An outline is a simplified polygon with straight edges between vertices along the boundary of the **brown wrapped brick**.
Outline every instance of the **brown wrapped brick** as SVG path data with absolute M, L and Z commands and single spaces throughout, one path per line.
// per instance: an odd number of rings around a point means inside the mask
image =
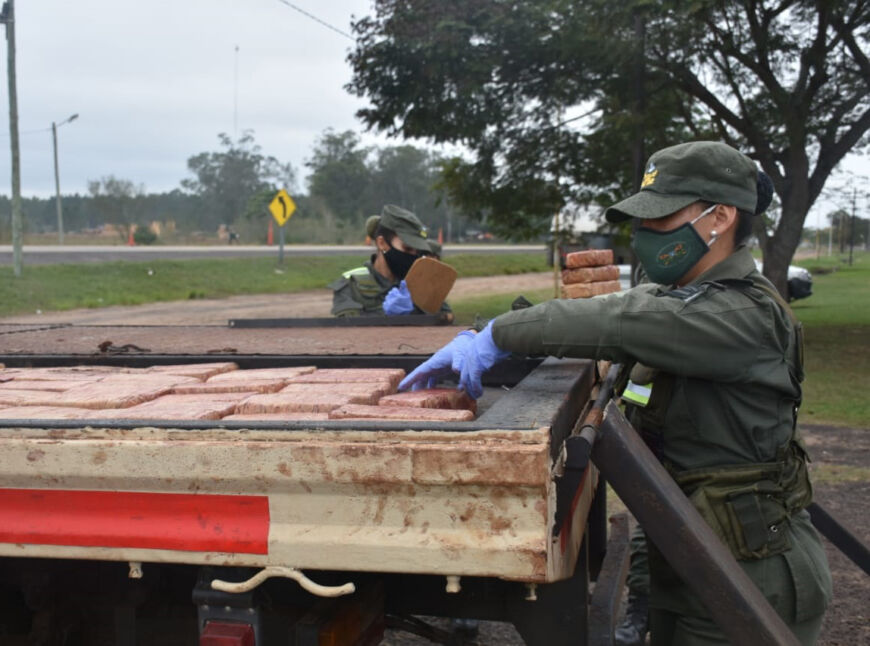
M 214 383 L 226 380 L 235 381 L 242 379 L 283 379 L 286 383 L 295 377 L 316 371 L 316 366 L 298 366 L 296 367 L 266 368 L 262 369 L 236 370 L 216 375 L 208 379 L 207 383 Z
M 224 417 L 223 419 L 229 421 L 323 421 L 329 419 L 328 413 L 318 413 L 310 412 L 298 413 L 286 412 L 273 414 L 267 413 L 243 414 L 235 414 Z
M 149 373 L 159 373 L 195 377 L 200 380 L 204 381 L 214 376 L 232 371 L 238 370 L 238 365 L 232 362 L 211 362 L 209 363 L 170 365 L 165 365 L 153 366 L 147 369 Z
M 101 367 L 96 366 L 91 370 L 86 370 L 73 367 L 67 368 L 18 368 L 5 370 L 0 374 L 4 380 L 12 379 L 40 381 L 77 381 L 82 382 L 97 381 L 111 374 L 119 374 L 118 370 L 111 372 L 104 371 Z
M 27 406 L 53 406 L 58 405 L 58 399 L 64 393 L 42 390 L 19 390 L 7 389 L 5 390 L 0 390 L 0 406 L 10 407 Z
M 615 265 L 607 265 L 599 267 L 583 267 L 563 270 L 562 275 L 562 280 L 563 284 L 572 284 L 598 282 L 619 280 L 620 275 L 619 268 Z
M 32 390 L 62 392 L 70 388 L 81 385 L 83 382 L 79 380 L 64 381 L 60 380 L 29 380 L 18 378 L 7 382 L 0 383 L 0 391 L 17 390 Z
M 372 400 L 366 403 L 376 404 L 381 397 L 397 392 L 392 382 L 382 381 L 373 383 L 355 382 L 338 384 L 332 383 L 290 383 L 280 390 L 281 393 L 334 393 L 339 392 L 344 394 L 363 395 L 370 396 Z
M 97 409 L 108 409 L 125 408 L 146 402 L 171 392 L 175 386 L 190 382 L 199 383 L 196 378 L 182 376 L 141 373 L 139 374 L 112 374 L 95 383 L 84 383 L 60 393 L 53 393 L 54 399 L 49 405 L 70 406 Z
M 561 287 L 562 298 L 570 299 L 579 298 L 588 298 L 594 296 L 621 291 L 621 286 L 619 281 L 608 281 L 604 282 L 579 283 L 564 285 Z
M 240 378 L 235 380 L 210 381 L 179 385 L 173 388 L 173 394 L 220 393 L 250 392 L 261 393 L 270 393 L 277 392 L 286 385 L 287 379 L 256 379 Z M 233 374 L 240 374 L 245 371 L 239 371 Z
M 93 419 L 133 419 L 156 420 L 215 420 L 234 413 L 237 404 L 255 393 L 233 393 L 186 395 L 169 394 L 128 408 L 93 411 Z
M 295 392 L 293 393 L 281 393 L 261 394 L 252 396 L 240 403 L 236 409 L 236 414 L 316 412 L 328 412 L 343 405 L 351 403 L 370 403 L 373 398 L 369 395 L 362 395 L 344 394 L 340 392 L 329 393 L 321 392 Z
M 565 261 L 567 268 L 591 267 L 610 265 L 614 263 L 613 251 L 609 249 L 604 250 L 588 250 L 575 252 L 567 254 Z
M 474 420 L 474 414 L 469 410 L 459 410 L 423 408 L 404 406 L 371 406 L 350 404 L 342 406 L 330 412 L 329 419 L 366 419 L 389 420 L 424 421 L 442 421 L 446 422 L 469 421 Z
M 453 388 L 432 388 L 400 393 L 383 397 L 377 403 L 381 406 L 403 406 L 425 408 L 452 409 L 463 409 L 476 412 L 476 402 L 464 392 Z
M 20 406 L 0 409 L 0 419 L 18 419 L 22 420 L 33 419 L 50 420 L 73 419 L 86 419 L 93 416 L 93 411 L 87 409 L 70 407 L 44 406 Z
M 396 388 L 405 375 L 405 371 L 401 369 L 374 369 L 323 369 L 291 379 L 291 383 L 342 383 L 388 381 Z

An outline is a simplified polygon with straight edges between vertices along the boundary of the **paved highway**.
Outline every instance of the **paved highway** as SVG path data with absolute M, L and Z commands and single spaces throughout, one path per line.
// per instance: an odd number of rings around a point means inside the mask
M 243 245 L 209 246 L 126 246 L 92 245 L 88 246 L 58 245 L 25 245 L 22 252 L 24 265 L 119 261 L 144 261 L 158 259 L 234 258 L 278 256 L 278 247 Z M 371 247 L 359 245 L 351 246 L 329 245 L 284 245 L 285 257 L 327 255 L 364 255 L 370 253 Z M 444 257 L 461 253 L 504 254 L 509 253 L 545 253 L 544 245 L 453 245 L 444 247 Z M 0 245 L 0 265 L 11 265 L 13 261 L 12 245 Z

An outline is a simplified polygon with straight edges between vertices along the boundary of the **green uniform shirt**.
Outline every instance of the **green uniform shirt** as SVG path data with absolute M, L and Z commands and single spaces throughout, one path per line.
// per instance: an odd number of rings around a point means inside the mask
M 374 255 L 370 260 L 362 267 L 345 272 L 341 277 L 329 285 L 333 292 L 333 301 L 332 314 L 336 316 L 383 315 L 383 303 L 387 294 L 393 287 L 399 285 L 398 281 L 392 281 L 383 276 L 373 268 Z
M 623 363 L 635 361 L 672 376 L 674 389 L 663 418 L 661 456 L 676 470 L 774 461 L 777 449 L 793 436 L 794 406 L 801 396 L 795 347 L 796 337 L 789 316 L 759 285 L 772 286 L 757 271 L 749 251 L 743 247 L 696 279 L 688 289 L 674 290 L 658 285 L 643 285 L 624 292 L 589 299 L 552 301 L 497 317 L 493 325 L 493 339 L 500 348 L 518 353 L 612 360 Z M 790 530 L 793 549 L 775 557 L 742 564 L 790 624 L 821 613 L 830 597 L 830 576 L 821 545 L 804 511 L 792 517 Z M 679 581 L 656 581 L 654 576 L 652 604 L 678 613 L 705 614 L 697 599 Z M 770 564 L 775 559 L 785 560 L 777 570 L 789 576 L 770 578 Z
M 363 266 L 346 272 L 338 279 L 328 286 L 333 290 L 333 304 L 331 312 L 334 316 L 384 315 L 383 304 L 387 294 L 392 288 L 398 286 L 400 281 L 391 281 L 373 268 L 374 254 Z M 441 312 L 446 313 L 452 311 L 445 301 L 441 308 Z M 415 307 L 414 314 L 423 314 L 421 309 Z

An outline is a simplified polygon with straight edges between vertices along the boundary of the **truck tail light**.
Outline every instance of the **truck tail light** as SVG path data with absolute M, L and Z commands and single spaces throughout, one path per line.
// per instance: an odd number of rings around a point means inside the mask
M 256 646 L 253 627 L 249 624 L 234 623 L 219 621 L 208 621 L 200 635 L 199 646 Z

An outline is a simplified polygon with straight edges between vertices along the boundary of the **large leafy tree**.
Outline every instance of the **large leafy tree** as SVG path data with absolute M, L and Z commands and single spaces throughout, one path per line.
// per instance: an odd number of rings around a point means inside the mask
M 213 224 L 229 224 L 252 212 L 249 203 L 265 192 L 274 192 L 278 187 L 291 189 L 295 181 L 295 172 L 290 164 L 282 164 L 275 157 L 264 155 L 256 142 L 252 131 L 246 131 L 235 141 L 224 133 L 218 135 L 222 150 L 197 154 L 188 159 L 188 168 L 194 176 L 181 182 L 183 188 L 201 197 L 203 207 L 208 213 Z
M 367 163 L 370 150 L 362 146 L 358 135 L 350 130 L 338 133 L 327 129 L 316 142 L 310 158 L 305 164 L 312 172 L 308 178 L 309 194 L 315 205 L 315 209 L 324 211 L 323 217 L 348 222 L 358 221 L 371 214 L 370 209 L 364 202 L 363 197 L 369 190 L 371 181 L 371 173 Z
M 440 160 L 427 150 L 409 145 L 386 147 L 362 147 L 358 134 L 348 131 L 337 133 L 327 129 L 321 136 L 315 146 L 311 158 L 305 163 L 312 172 L 308 178 L 309 192 L 314 214 L 327 222 L 335 220 L 338 225 L 360 228 L 365 217 L 380 212 L 384 204 L 397 204 L 414 212 L 429 226 L 447 228 L 448 212 L 446 201 L 440 199 L 434 187 L 439 180 L 438 165 Z
M 532 4 L 497 0 L 377 0 L 374 15 L 356 21 L 357 47 L 349 56 L 355 74 L 348 88 L 372 103 L 358 114 L 368 126 L 396 135 L 465 144 L 473 158 L 455 160 L 445 168 L 446 185 L 457 200 L 513 233 L 531 234 L 543 218 L 570 200 L 613 200 L 631 191 L 641 157 L 651 150 L 691 138 L 717 138 L 731 143 L 753 156 L 773 179 L 782 210 L 769 229 L 759 231 L 765 255 L 765 272 L 782 289 L 787 266 L 800 239 L 803 221 L 832 171 L 849 151 L 866 146 L 870 117 L 870 63 L 867 56 L 870 3 L 862 0 L 639 0 L 617 3 L 604 0 L 541 0 Z M 569 127 L 564 118 L 577 112 L 585 117 Z

